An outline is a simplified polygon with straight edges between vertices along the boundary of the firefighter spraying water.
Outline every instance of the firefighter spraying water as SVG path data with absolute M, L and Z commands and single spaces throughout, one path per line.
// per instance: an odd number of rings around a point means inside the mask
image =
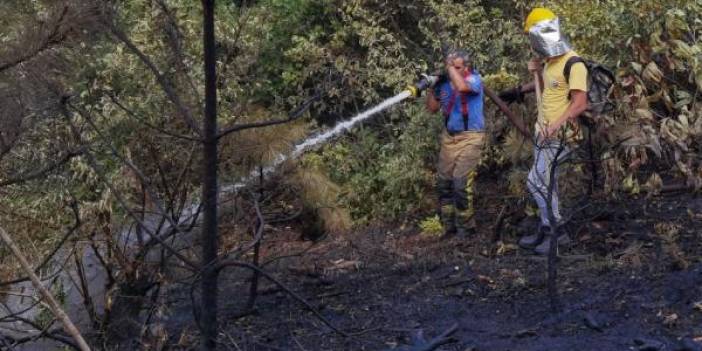
M 223 192 L 235 191 L 247 185 L 253 179 L 262 175 L 265 176 L 271 173 L 284 162 L 290 159 L 294 159 L 300 156 L 304 153 L 320 145 L 330 139 L 353 127 L 357 124 L 409 98 L 416 97 L 420 95 L 423 91 L 432 87 L 441 77 L 437 75 L 428 75 L 424 74 L 420 80 L 415 84 L 408 87 L 400 93 L 357 115 L 348 120 L 339 123 L 332 128 L 322 133 L 312 136 L 297 144 L 289 155 L 279 154 L 273 162 L 262 170 L 253 170 L 249 176 L 243 178 L 238 182 L 233 185 L 222 188 Z
M 247 185 L 251 180 L 261 176 L 266 176 L 273 172 L 279 166 L 284 162 L 290 159 L 294 159 L 311 150 L 332 138 L 353 127 L 359 123 L 409 98 L 414 98 L 418 97 L 425 91 L 432 88 L 438 83 L 446 79 L 446 75 L 442 74 L 422 74 L 420 79 L 413 85 L 408 86 L 407 88 L 396 95 L 387 99 L 375 106 L 355 116 L 350 119 L 339 123 L 332 128 L 326 131 L 308 138 L 296 145 L 291 153 L 287 154 L 279 154 L 271 164 L 261 170 L 254 170 L 248 176 L 244 177 L 234 184 L 229 186 L 223 187 L 222 192 L 226 193 L 237 190 Z M 528 131 L 524 128 L 522 123 L 510 112 L 506 104 L 499 99 L 491 90 L 485 88 L 485 94 L 492 99 L 517 127 L 523 134 L 528 135 Z

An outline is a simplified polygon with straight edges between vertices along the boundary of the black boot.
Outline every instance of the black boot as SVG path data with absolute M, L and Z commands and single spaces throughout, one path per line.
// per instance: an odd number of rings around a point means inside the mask
M 520 239 L 518 243 L 520 247 L 527 249 L 533 249 L 542 243 L 545 237 L 551 230 L 549 226 L 545 226 L 540 224 L 536 232 L 532 234 L 523 236 Z
M 543 237 L 543 241 L 539 245 L 534 248 L 534 252 L 539 255 L 548 255 L 551 247 L 551 234 L 549 230 L 549 233 Z M 559 227 L 556 232 L 557 238 L 556 243 L 557 241 L 557 246 L 563 246 L 570 244 L 571 240 L 567 232 L 561 227 Z M 558 253 L 558 247 L 556 249 Z
M 457 178 L 453 179 L 454 195 L 454 201 L 456 205 L 456 218 L 457 236 L 461 239 L 466 239 L 474 235 L 476 231 L 474 200 L 474 190 L 473 185 L 475 177 L 475 172 L 471 171 L 466 178 Z
M 455 217 L 455 208 L 451 205 L 445 205 L 441 206 L 441 210 L 440 217 L 442 225 L 444 231 L 443 238 L 448 238 L 454 236 L 457 232 Z
M 436 186 L 437 194 L 439 201 L 439 216 L 443 227 L 444 233 L 443 237 L 446 238 L 450 237 L 456 234 L 455 211 L 453 200 L 453 185 L 451 180 L 438 178 Z

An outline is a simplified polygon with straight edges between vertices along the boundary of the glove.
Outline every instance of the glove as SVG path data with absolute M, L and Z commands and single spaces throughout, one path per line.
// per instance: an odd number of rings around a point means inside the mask
M 503 91 L 498 94 L 499 98 L 508 104 L 515 102 L 520 103 L 524 102 L 524 94 L 521 90 L 523 86 L 519 85 L 517 87 Z
M 435 86 L 438 86 L 448 81 L 448 75 L 444 73 L 440 73 L 439 75 L 438 73 L 438 79 L 436 83 L 435 82 Z
M 417 91 L 422 91 L 429 88 L 433 87 L 436 82 L 437 82 L 438 78 L 438 76 L 423 74 L 421 76 L 422 78 L 416 83 L 414 87 L 415 87 Z

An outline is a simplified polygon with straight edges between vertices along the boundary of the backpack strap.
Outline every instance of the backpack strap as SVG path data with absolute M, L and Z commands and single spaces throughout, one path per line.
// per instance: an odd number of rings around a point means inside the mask
M 468 129 L 469 116 L 467 100 L 467 94 L 463 93 L 465 94 L 461 94 L 462 106 L 462 113 L 464 125 L 464 131 L 467 131 Z
M 450 115 L 453 111 L 455 104 L 457 95 L 460 95 L 461 99 L 461 113 L 463 117 L 464 131 L 468 131 L 469 119 L 469 113 L 467 97 L 468 93 L 461 93 L 454 90 L 451 95 L 445 111 L 444 112 L 445 122 L 445 126 L 448 127 Z M 469 78 L 472 72 L 468 72 L 464 77 L 464 79 Z
M 584 64 L 585 64 L 585 60 L 581 57 L 577 56 L 572 56 L 574 57 L 569 58 L 565 65 L 563 73 L 567 83 L 569 83 L 569 78 L 571 70 L 573 64 L 580 62 Z
M 468 93 L 461 93 L 462 107 L 461 112 L 463 117 L 464 127 L 464 131 L 468 131 L 469 121 L 468 96 Z M 467 79 L 471 77 L 472 73 L 470 70 L 464 75 L 464 80 L 469 80 Z
M 457 93 L 453 90 L 452 93 L 450 97 L 449 96 L 449 101 L 446 108 L 444 112 L 444 123 L 446 128 L 448 128 L 448 125 L 449 119 L 454 107 Z
M 445 125 L 448 126 L 449 117 L 454 108 L 456 100 L 457 95 L 460 95 L 461 103 L 461 114 L 463 118 L 464 131 L 468 131 L 469 121 L 469 113 L 467 97 L 468 94 L 464 93 L 454 92 L 451 96 L 449 102 L 445 111 L 444 112 L 445 121 Z

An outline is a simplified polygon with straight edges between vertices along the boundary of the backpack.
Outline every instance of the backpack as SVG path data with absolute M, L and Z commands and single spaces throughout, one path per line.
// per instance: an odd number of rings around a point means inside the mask
M 571 69 L 573 64 L 580 62 L 584 63 L 588 72 L 587 81 L 588 90 L 587 95 L 589 107 L 581 116 L 580 121 L 588 128 L 587 139 L 587 149 L 591 173 L 591 178 L 588 193 L 592 195 L 598 181 L 598 176 L 595 153 L 593 146 L 592 138 L 594 123 L 597 117 L 614 109 L 614 104 L 609 98 L 612 92 L 615 79 L 613 72 L 606 67 L 596 62 L 584 59 L 575 55 L 567 61 L 564 68 L 564 76 L 567 82 L 568 82 Z
M 599 63 L 576 56 L 574 56 L 567 61 L 564 68 L 564 77 L 568 83 L 572 65 L 578 62 L 582 62 L 585 66 L 588 72 L 587 83 L 588 88 L 587 97 L 589 105 L 583 115 L 593 121 L 597 117 L 614 109 L 614 103 L 608 98 L 611 94 L 615 80 L 614 72 Z

